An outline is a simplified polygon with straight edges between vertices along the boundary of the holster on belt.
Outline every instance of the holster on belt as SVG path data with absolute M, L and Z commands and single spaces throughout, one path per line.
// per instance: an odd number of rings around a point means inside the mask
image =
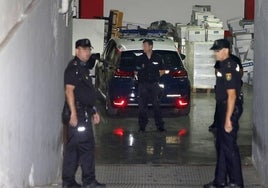
M 243 112 L 243 105 L 244 99 L 243 100 L 243 95 L 242 91 L 238 97 L 237 97 L 234 110 L 232 115 L 231 117 L 231 121 L 234 122 L 238 122 L 238 121 L 241 116 Z

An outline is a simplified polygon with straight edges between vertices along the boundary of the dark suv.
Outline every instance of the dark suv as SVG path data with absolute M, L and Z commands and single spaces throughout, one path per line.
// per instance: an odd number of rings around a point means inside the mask
M 138 98 L 139 100 L 137 82 L 134 77 L 134 73 L 136 58 L 142 54 L 142 41 L 146 38 L 138 37 L 132 38 L 128 38 L 121 38 L 111 39 L 108 43 L 102 55 L 101 60 L 97 62 L 95 72 L 96 70 L 96 80 L 95 84 L 102 97 L 105 99 L 106 109 L 109 115 L 115 115 L 121 112 L 124 112 L 138 106 Z M 154 52 L 161 56 L 163 60 L 165 69 L 165 74 L 160 79 L 159 85 L 162 90 L 161 106 L 166 109 L 162 111 L 170 110 L 176 114 L 187 115 L 190 110 L 190 84 L 186 70 L 183 65 L 180 57 L 173 41 L 167 38 L 156 37 L 152 37 L 154 44 Z

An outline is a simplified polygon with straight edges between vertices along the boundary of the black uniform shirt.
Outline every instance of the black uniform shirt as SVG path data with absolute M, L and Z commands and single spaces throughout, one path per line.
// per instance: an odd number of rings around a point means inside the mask
M 137 58 L 136 63 L 136 69 L 138 72 L 138 78 L 139 82 L 144 83 L 148 83 L 159 82 L 160 74 L 159 75 L 159 70 L 163 70 L 164 68 L 163 61 L 161 57 L 157 54 L 153 53 L 150 60 L 144 52 L 142 55 Z
M 216 100 L 218 101 L 222 101 L 227 100 L 228 97 L 227 92 L 228 89 L 236 89 L 236 93 L 238 97 L 239 94 L 241 89 L 241 81 L 240 83 L 241 77 L 240 72 L 240 68 L 237 62 L 236 62 L 230 57 L 225 60 L 219 63 L 219 67 L 216 76 Z
M 88 106 L 94 106 L 96 101 L 96 94 L 94 86 L 93 86 L 91 77 L 89 75 L 89 70 L 86 65 L 85 63 L 81 62 L 79 58 L 75 57 L 68 65 L 66 69 L 65 68 L 64 79 L 64 84 L 67 85 L 71 85 L 75 86 L 74 95 L 75 93 L 75 101 L 77 101 L 83 105 Z

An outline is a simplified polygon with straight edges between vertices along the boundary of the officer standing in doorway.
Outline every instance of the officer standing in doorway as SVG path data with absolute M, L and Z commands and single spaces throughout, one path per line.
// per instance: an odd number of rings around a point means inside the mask
M 139 85 L 138 84 L 139 96 L 139 132 L 145 132 L 146 126 L 148 122 L 148 103 L 151 102 L 153 106 L 154 117 L 156 126 L 158 131 L 162 132 L 166 131 L 164 127 L 164 122 L 162 118 L 162 115 L 160 106 L 160 102 L 161 90 L 159 86 L 159 79 L 164 73 L 163 61 L 161 57 L 153 52 L 153 41 L 150 39 L 145 39 L 143 42 L 143 49 L 144 53 L 138 57 L 136 62 L 137 64 L 135 73 L 138 77 L 138 81 Z
M 75 181 L 75 174 L 79 164 L 81 164 L 83 188 L 102 188 L 107 186 L 96 181 L 95 176 L 95 163 L 94 148 L 95 144 L 94 139 L 92 124 L 98 124 L 100 121 L 100 117 L 95 107 L 96 98 L 96 94 L 89 72 L 87 64 L 92 56 L 91 51 L 92 47 L 90 41 L 87 39 L 81 39 L 76 41 L 75 48 L 76 56 L 68 65 L 64 73 L 65 95 L 66 101 L 69 107 L 71 114 L 68 129 L 68 135 L 67 142 L 65 146 L 62 173 L 62 188 L 77 188 L 82 186 Z
M 211 48 L 214 52 L 217 61 L 219 61 L 219 68 L 217 73 L 216 84 L 216 88 L 217 112 L 217 132 L 216 139 L 217 161 L 215 172 L 215 177 L 213 181 L 205 185 L 204 184 L 204 188 L 219 188 L 217 187 L 243 188 L 243 181 L 241 165 L 241 161 L 239 151 L 237 143 L 237 135 L 239 127 L 238 121 L 243 111 L 242 106 L 242 102 L 240 98 L 241 84 L 241 78 L 239 65 L 230 56 L 230 42 L 224 39 L 220 39 L 216 40 Z

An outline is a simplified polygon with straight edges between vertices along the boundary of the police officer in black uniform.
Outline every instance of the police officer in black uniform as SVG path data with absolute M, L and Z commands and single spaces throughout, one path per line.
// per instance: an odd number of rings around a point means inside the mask
M 217 126 L 217 104 L 215 107 L 214 119 L 213 122 L 209 127 L 209 131 L 211 132 L 215 132 L 217 127 L 216 124 Z M 243 68 L 240 58 L 232 54 L 230 54 L 230 58 L 234 60 L 239 65 L 241 77 L 243 76 Z M 219 66 L 220 62 L 218 61 L 217 60 L 214 66 L 215 70 L 215 74 L 216 76 L 219 68 Z M 243 85 L 243 81 L 241 79 L 241 86 Z
M 95 176 L 95 168 L 94 145 L 95 145 L 92 124 L 98 124 L 100 120 L 99 114 L 94 106 L 96 101 L 96 93 L 90 76 L 87 62 L 91 62 L 90 58 L 92 57 L 91 51 L 92 47 L 90 41 L 87 39 L 81 39 L 76 42 L 76 56 L 68 65 L 65 71 L 64 76 L 65 91 L 66 101 L 70 109 L 71 113 L 68 129 L 68 135 L 67 142 L 65 146 L 62 173 L 62 187 L 67 188 L 73 188 L 82 187 L 75 180 L 75 174 L 79 164 L 81 165 L 82 173 L 83 188 L 102 188 L 107 186 L 96 181 Z
M 156 126 L 158 131 L 162 132 L 166 131 L 164 127 L 164 123 L 161 112 L 160 103 L 161 90 L 159 86 L 159 81 L 160 77 L 164 72 L 163 61 L 161 57 L 153 52 L 153 41 L 150 39 L 145 39 L 143 42 L 143 47 L 144 53 L 138 57 L 136 63 L 137 63 L 135 75 L 137 73 L 139 86 L 138 85 L 139 95 L 139 132 L 145 132 L 145 129 L 148 122 L 148 103 L 151 102 L 153 106 L 154 117 Z
M 217 61 L 219 61 L 219 68 L 217 73 L 216 84 L 216 88 L 217 112 L 217 132 L 216 139 L 217 161 L 215 172 L 215 177 L 213 181 L 205 185 L 204 184 L 204 188 L 218 188 L 222 187 L 235 188 L 243 188 L 243 181 L 241 165 L 241 161 L 239 151 L 237 143 L 237 135 L 239 127 L 238 121 L 242 113 L 242 103 L 240 98 L 241 84 L 241 78 L 239 65 L 230 56 L 230 43 L 224 39 L 220 39 L 215 41 L 210 50 L 214 50 L 215 56 Z

